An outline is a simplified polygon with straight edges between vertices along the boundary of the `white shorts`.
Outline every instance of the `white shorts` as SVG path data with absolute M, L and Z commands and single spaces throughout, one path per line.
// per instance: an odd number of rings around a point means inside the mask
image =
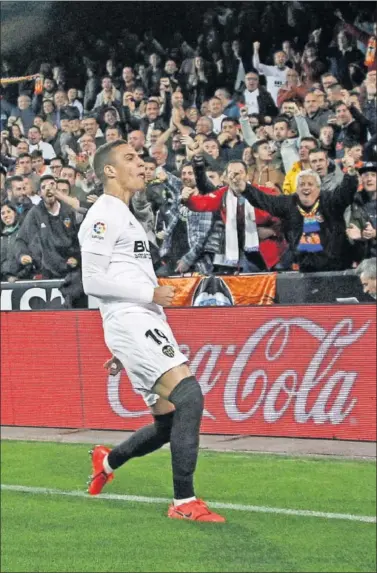
M 138 312 L 134 313 L 119 311 L 104 321 L 104 331 L 105 341 L 112 354 L 121 361 L 132 384 L 134 391 L 142 395 L 147 405 L 151 406 L 155 404 L 159 396 L 150 391 L 158 379 L 170 369 L 187 362 L 187 357 L 181 352 L 168 323 L 161 317 L 151 312 Z

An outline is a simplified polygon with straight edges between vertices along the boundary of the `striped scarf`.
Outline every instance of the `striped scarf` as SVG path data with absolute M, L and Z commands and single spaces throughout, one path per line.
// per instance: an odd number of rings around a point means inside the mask
M 304 219 L 303 226 L 303 232 L 298 245 L 298 251 L 303 252 L 311 253 L 323 251 L 323 248 L 321 244 L 319 232 L 320 232 L 320 223 L 324 220 L 318 211 L 319 205 L 319 199 L 308 213 L 299 206 L 298 209 Z

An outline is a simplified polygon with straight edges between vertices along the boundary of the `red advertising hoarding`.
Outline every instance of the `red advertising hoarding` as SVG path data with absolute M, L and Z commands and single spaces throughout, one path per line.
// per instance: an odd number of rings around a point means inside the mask
M 182 351 L 189 357 L 191 368 L 200 382 L 205 398 L 205 411 L 202 424 L 202 433 L 220 434 L 328 438 L 372 441 L 376 439 L 376 318 L 374 305 L 292 306 L 170 309 L 168 318 Z M 108 376 L 102 366 L 109 355 L 104 343 L 100 316 L 97 311 L 2 312 L 1 411 L 3 425 L 133 430 L 150 421 L 150 416 L 140 396 L 134 393 L 125 373 L 114 377 Z

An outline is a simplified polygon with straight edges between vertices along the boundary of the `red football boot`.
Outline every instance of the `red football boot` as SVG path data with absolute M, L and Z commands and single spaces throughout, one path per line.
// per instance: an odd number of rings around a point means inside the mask
M 168 517 L 174 519 L 182 519 L 201 522 L 212 522 L 223 523 L 226 521 L 224 517 L 209 510 L 206 504 L 201 499 L 196 499 L 196 500 L 176 506 L 174 504 L 170 505 L 168 512 Z
M 105 457 L 111 450 L 107 447 L 100 445 L 96 445 L 89 453 L 92 459 L 92 476 L 90 476 L 90 480 L 88 490 L 89 495 L 96 495 L 100 494 L 102 490 L 106 483 L 111 482 L 114 478 L 114 473 L 108 474 L 105 471 L 103 465 L 103 461 Z

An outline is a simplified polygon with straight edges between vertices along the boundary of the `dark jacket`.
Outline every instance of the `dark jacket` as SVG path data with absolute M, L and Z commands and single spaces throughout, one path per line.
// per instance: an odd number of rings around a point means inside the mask
M 125 131 L 128 133 L 133 130 L 141 130 L 146 136 L 150 123 L 147 117 L 144 117 L 140 119 L 136 117 L 131 114 L 129 109 L 127 106 L 123 106 L 122 111 L 122 116 L 124 123 L 125 127 Z M 165 132 L 168 127 L 170 120 L 172 108 L 171 103 L 171 95 L 167 92 L 164 106 L 162 114 L 158 116 L 154 122 L 154 129 L 160 129 Z
M 232 147 L 226 142 L 221 146 L 220 154 L 220 158 L 227 163 L 232 160 L 242 160 L 243 153 L 247 146 L 245 142 L 238 139 L 237 143 Z
M 269 116 L 273 117 L 278 115 L 278 110 L 270 93 L 262 86 L 258 86 L 259 94 L 257 98 L 259 109 L 259 115 L 264 116 Z M 246 85 L 242 84 L 240 90 L 236 93 L 236 98 L 239 103 L 245 104 L 245 98 L 244 96 L 245 86 Z
M 331 193 L 321 193 L 319 201 L 319 213 L 322 217 L 321 228 L 319 234 L 323 251 L 314 253 L 300 252 L 297 249 L 303 230 L 304 217 L 298 209 L 299 201 L 297 194 L 276 196 L 267 195 L 256 188 L 248 184 L 244 196 L 253 206 L 268 212 L 272 215 L 281 219 L 283 227 L 283 232 L 291 251 L 294 255 L 294 259 L 301 271 L 306 272 L 341 270 L 348 268 L 350 261 L 348 240 L 346 240 L 344 212 L 347 207 L 352 204 L 358 185 L 358 177 L 346 174 L 340 186 Z
M 371 199 L 371 194 L 363 189 L 355 195 L 354 201 L 350 208 L 349 219 L 348 223 L 356 225 L 362 231 L 369 222 L 375 230 L 377 227 L 377 204 L 376 199 Z M 376 257 L 377 248 L 377 242 L 375 237 L 374 239 L 366 240 L 352 241 L 354 255 L 353 256 L 354 261 L 359 262 L 366 258 Z
M 327 125 L 330 114 L 330 110 L 318 109 L 316 113 L 311 116 L 312 117 L 306 116 L 305 118 L 311 133 L 314 137 L 319 138 L 320 130 L 323 126 Z
M 14 206 L 9 206 L 14 210 L 16 214 L 15 224 L 11 227 L 6 227 L 1 224 L 0 250 L 1 257 L 0 258 L 1 267 L 0 276 L 0 280 L 7 280 L 8 277 L 12 275 L 11 261 L 13 260 L 14 256 L 15 243 L 20 226 L 19 218 L 16 210 Z
M 53 216 L 47 210 L 42 201 L 29 212 L 22 225 L 16 240 L 16 256 L 18 260 L 23 255 L 31 255 L 36 273 L 42 274 L 44 278 L 64 278 L 72 269 L 67 264 L 68 258 L 73 257 L 80 262 L 80 250 L 77 236 L 78 230 L 75 213 L 73 209 L 61 202 L 59 215 Z

